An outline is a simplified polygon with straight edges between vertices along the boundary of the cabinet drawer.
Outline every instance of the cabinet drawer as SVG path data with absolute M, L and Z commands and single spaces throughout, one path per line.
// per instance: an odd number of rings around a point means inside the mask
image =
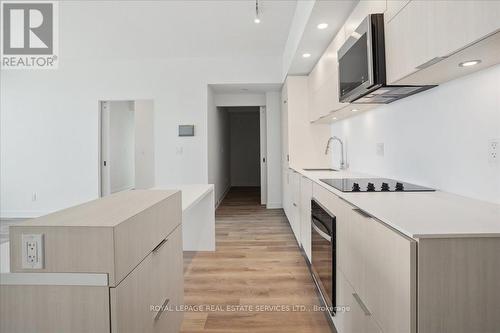
M 115 267 L 115 286 L 150 253 L 154 247 L 158 244 L 182 222 L 181 193 L 177 192 L 168 200 L 162 201 L 134 216 L 128 220 L 122 223 L 114 229 Z
M 338 333 L 379 333 L 383 332 L 372 317 L 369 310 L 341 272 L 337 270 L 337 277 L 338 283 L 337 285 L 339 289 L 337 293 L 339 308 L 334 319 L 334 324 Z
M 352 209 L 348 220 L 347 243 L 347 260 L 349 264 L 344 267 L 346 275 L 348 280 L 370 310 L 374 319 L 386 333 L 416 332 L 416 242 L 401 235 L 358 209 Z
M 184 313 L 173 310 L 183 303 L 183 278 L 182 233 L 180 225 L 126 277 L 116 288 L 110 288 L 112 332 L 118 333 L 131 332 L 151 332 L 174 333 L 179 331 Z M 166 311 L 161 311 L 160 307 L 167 305 Z

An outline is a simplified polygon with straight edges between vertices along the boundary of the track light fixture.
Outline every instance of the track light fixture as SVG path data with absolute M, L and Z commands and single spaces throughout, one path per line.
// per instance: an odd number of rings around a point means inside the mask
M 256 0 L 255 5 L 255 16 L 254 23 L 259 24 L 261 22 L 260 17 L 260 13 L 259 4 L 258 0 Z

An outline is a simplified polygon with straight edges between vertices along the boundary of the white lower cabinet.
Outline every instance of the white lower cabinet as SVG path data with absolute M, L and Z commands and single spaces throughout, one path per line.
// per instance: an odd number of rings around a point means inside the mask
M 295 237 L 299 243 L 301 238 L 300 233 L 300 181 L 301 175 L 292 169 L 288 168 L 283 170 L 284 174 L 283 181 L 283 206 L 285 213 Z
M 283 175 L 282 178 L 282 204 L 285 214 L 289 221 L 290 221 L 290 217 L 291 209 L 290 210 L 291 202 L 290 176 L 291 170 L 287 167 L 283 167 L 282 170 Z
M 312 181 L 307 178 L 308 177 L 301 176 L 300 183 L 300 224 L 301 244 L 308 259 L 310 263 L 311 261 L 311 209 L 312 187 Z
M 291 206 L 290 221 L 292 229 L 297 240 L 300 243 L 301 236 L 300 233 L 300 181 L 301 175 L 295 171 L 292 170 L 290 176 L 291 201 Z
M 337 277 L 338 281 L 337 285 L 339 289 L 337 292 L 338 301 L 337 302 L 338 310 L 334 318 L 334 324 L 338 332 L 367 333 L 381 333 L 382 331 L 373 318 L 369 310 L 344 276 L 341 271 L 337 271 Z
M 416 332 L 416 241 L 402 235 L 358 209 L 348 203 L 318 184 L 313 184 L 313 196 L 316 200 L 336 216 L 337 240 L 337 256 L 338 270 L 343 273 L 336 276 L 346 280 L 346 285 L 339 284 L 340 289 L 337 293 L 339 307 L 344 305 L 341 300 L 363 304 L 365 311 L 370 313 L 369 323 L 358 322 L 359 318 L 338 327 L 338 333 L 361 332 L 371 332 L 379 328 L 386 333 Z M 353 304 L 353 313 L 349 318 L 356 317 L 356 304 Z M 352 289 L 351 296 L 345 290 L 348 285 Z

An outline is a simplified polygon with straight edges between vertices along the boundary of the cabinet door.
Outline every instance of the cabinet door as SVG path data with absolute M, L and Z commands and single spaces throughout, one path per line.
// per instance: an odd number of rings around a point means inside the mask
M 290 176 L 291 170 L 287 167 L 282 169 L 283 176 L 282 183 L 283 181 L 282 188 L 283 188 L 282 193 L 283 208 L 286 216 L 287 216 L 289 222 L 291 225 L 291 193 L 290 180 Z
M 386 24 L 392 20 L 408 3 L 408 2 L 412 0 L 389 0 L 391 1 L 387 1 L 387 9 L 385 13 L 384 12 L 384 17 Z
M 304 250 L 310 263 L 311 261 L 311 209 L 312 187 L 312 181 L 302 175 L 300 186 L 300 225 L 301 243 Z
M 309 76 L 310 116 L 310 120 L 313 121 L 329 114 L 330 112 L 338 110 L 347 104 L 339 102 L 338 81 L 338 63 L 337 50 L 341 47 L 345 40 L 345 35 L 342 27 L 338 33 L 322 56 Z
M 431 49 L 430 39 L 434 37 L 431 24 L 434 19 L 432 12 L 432 5 L 433 1 L 410 1 L 389 23 L 386 18 L 385 33 L 386 65 L 387 83 L 393 83 L 418 70 L 417 67 L 429 62 L 434 56 Z
M 282 154 L 282 163 L 287 169 L 289 164 L 289 151 L 288 128 L 288 112 L 287 89 L 286 82 L 284 88 L 283 86 L 281 101 L 281 132 Z
M 396 232 L 358 209 L 353 209 L 349 222 L 351 226 L 350 232 L 351 258 L 352 262 L 349 280 L 368 308 L 384 332 L 391 333 L 416 332 L 416 242 Z
M 349 283 L 342 273 L 338 270 L 337 274 L 338 286 L 339 290 L 337 291 L 338 303 L 337 301 L 338 307 L 336 315 L 334 318 L 334 324 L 338 333 L 381 333 L 382 331 L 375 321 L 373 319 L 368 309 L 359 296 Z
M 292 229 L 297 240 L 300 244 L 301 235 L 300 234 L 300 210 L 299 206 L 300 202 L 300 174 L 292 170 L 291 175 L 291 195 L 292 193 L 291 202 L 292 205 L 291 210 L 291 223 Z
M 487 35 L 500 29 L 500 1 L 480 0 L 465 0 L 461 1 L 431 1 L 433 17 L 432 26 L 433 35 L 431 47 L 436 56 L 447 56 Z
M 110 289 L 112 331 L 118 333 L 155 332 L 174 333 L 179 331 L 183 317 L 183 313 L 179 311 L 170 311 L 183 304 L 183 272 L 182 239 L 181 225 L 179 226 L 152 252 L 116 287 Z
M 478 1 L 442 1 L 412 0 L 394 16 L 385 16 L 385 38 L 387 82 L 394 83 L 403 78 L 444 58 L 500 29 L 500 1 L 490 1 L 486 0 Z M 395 5 L 391 4 L 392 11 Z

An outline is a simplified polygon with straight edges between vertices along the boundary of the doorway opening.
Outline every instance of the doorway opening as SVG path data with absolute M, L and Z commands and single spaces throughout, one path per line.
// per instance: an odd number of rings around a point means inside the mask
M 117 192 L 134 189 L 142 189 L 154 187 L 155 172 L 154 165 L 154 106 L 152 100 L 115 100 L 111 101 L 99 101 L 99 179 L 98 190 L 100 198 Z
M 265 107 L 255 106 L 240 106 L 236 107 L 217 107 L 218 118 L 217 135 L 219 148 L 217 152 L 219 165 L 218 172 L 220 173 L 219 178 L 223 180 L 224 192 L 228 192 L 230 189 L 243 193 L 248 193 L 253 200 L 258 200 L 258 204 L 264 204 L 268 201 L 266 197 L 267 191 L 266 148 L 266 130 Z

